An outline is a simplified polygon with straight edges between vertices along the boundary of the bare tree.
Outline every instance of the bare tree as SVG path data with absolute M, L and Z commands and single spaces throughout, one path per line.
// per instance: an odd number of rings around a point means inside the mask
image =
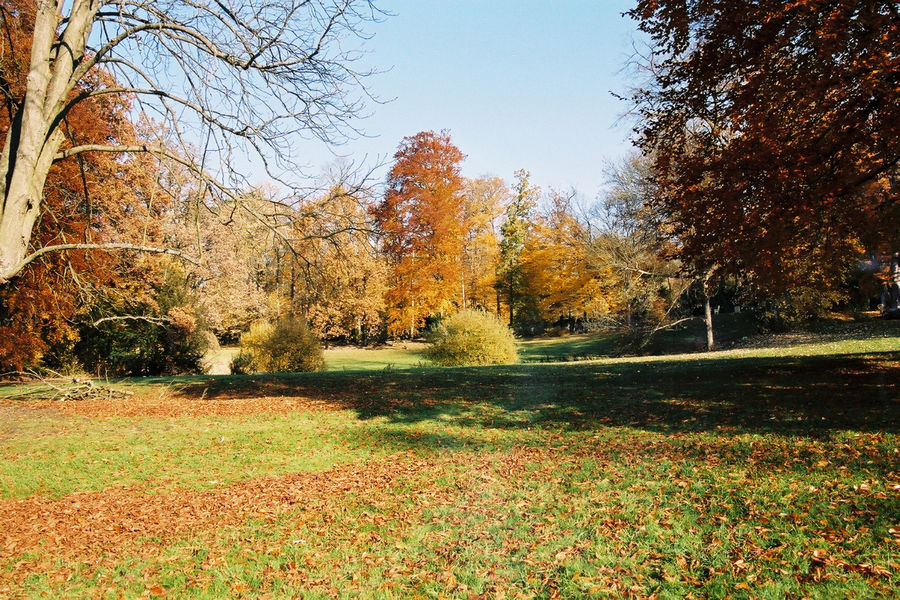
M 24 93 L 6 99 L 10 127 L 5 131 L 0 162 L 0 284 L 9 281 L 40 253 L 66 248 L 32 248 L 32 231 L 42 208 L 42 192 L 51 164 L 88 152 L 147 153 L 180 163 L 202 181 L 205 193 L 232 198 L 246 183 L 247 154 L 255 156 L 270 178 L 289 184 L 286 174 L 299 172 L 290 144 L 299 137 L 338 143 L 354 132 L 352 119 L 360 114 L 367 93 L 361 81 L 370 73 L 357 69 L 362 25 L 381 16 L 370 0 L 35 0 L 33 34 Z M 63 147 L 64 135 L 60 126 L 74 106 L 92 97 L 108 94 L 126 95 L 136 101 L 136 108 L 160 120 L 182 148 L 149 144 L 119 145 L 89 144 Z M 115 82 L 105 86 L 83 85 L 87 75 L 98 68 L 112 75 Z M 187 149 L 198 141 L 202 149 L 197 158 Z M 113 243 L 93 245 L 104 250 L 123 247 Z M 169 249 L 148 247 L 143 250 L 164 252 Z

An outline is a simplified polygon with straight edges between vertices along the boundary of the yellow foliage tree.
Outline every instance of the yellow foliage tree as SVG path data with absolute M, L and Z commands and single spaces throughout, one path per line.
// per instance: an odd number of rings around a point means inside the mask
M 538 215 L 527 239 L 521 257 L 525 286 L 532 298 L 536 317 L 544 321 L 554 321 L 562 317 L 577 319 L 593 319 L 606 314 L 610 311 L 612 274 L 609 269 L 589 261 L 588 230 L 572 214 L 571 205 L 574 194 L 565 195 L 552 191 L 550 199 L 551 205 L 544 214 Z
M 497 264 L 500 259 L 499 226 L 498 220 L 505 210 L 510 200 L 510 192 L 504 181 L 497 177 L 481 177 L 467 180 L 465 193 L 464 220 L 465 232 L 462 255 L 462 308 L 476 308 L 500 312 L 497 284 Z

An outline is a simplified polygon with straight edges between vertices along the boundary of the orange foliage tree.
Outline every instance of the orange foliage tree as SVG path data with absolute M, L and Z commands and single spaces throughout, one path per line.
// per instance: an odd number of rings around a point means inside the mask
M 395 162 L 388 176 L 388 187 L 383 200 L 374 210 L 376 225 L 382 234 L 383 249 L 392 264 L 386 299 L 389 333 L 396 334 L 407 330 L 412 337 L 427 316 L 449 310 L 461 300 L 461 262 L 465 225 L 464 182 L 459 169 L 465 155 L 452 143 L 448 132 L 436 133 L 429 131 L 404 138 L 394 156 Z
M 653 41 L 649 85 L 635 93 L 636 105 L 644 120 L 639 127 L 639 145 L 654 158 L 659 187 L 658 206 L 669 217 L 685 258 L 701 272 L 713 267 L 719 271 L 745 274 L 758 286 L 776 292 L 800 286 L 826 286 L 839 281 L 842 270 L 863 251 L 900 249 L 900 172 L 900 64 L 897 52 L 899 13 L 894 0 L 741 0 L 727 4 L 697 0 L 641 0 L 630 13 Z

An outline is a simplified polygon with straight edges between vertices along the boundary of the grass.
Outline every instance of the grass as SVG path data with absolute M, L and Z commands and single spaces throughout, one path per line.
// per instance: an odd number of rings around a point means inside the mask
M 63 598 L 538 598 L 641 597 L 872 598 L 893 596 L 900 585 L 900 322 L 845 329 L 798 344 L 708 353 L 480 368 L 371 370 L 349 357 L 346 371 L 276 376 L 202 377 L 126 382 L 139 399 L 118 404 L 5 402 L 0 429 L 0 597 Z M 139 413 L 155 405 L 191 408 L 193 412 L 164 416 Z M 577 347 L 581 338 L 563 338 L 552 347 Z
M 332 371 L 387 370 L 412 368 L 424 366 L 431 363 L 424 355 L 425 344 L 416 342 L 398 343 L 377 348 L 338 347 L 325 350 L 326 369 Z
M 527 363 L 538 362 L 558 362 L 576 360 L 594 359 L 614 355 L 616 348 L 614 338 L 609 336 L 601 336 L 593 334 L 579 334 L 560 337 L 526 339 L 519 341 L 519 350 L 520 360 Z

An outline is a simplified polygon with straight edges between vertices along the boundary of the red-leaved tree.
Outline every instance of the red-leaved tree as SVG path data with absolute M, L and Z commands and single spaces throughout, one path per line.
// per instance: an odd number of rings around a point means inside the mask
M 643 120 L 638 129 L 640 146 L 654 157 L 660 192 L 656 204 L 669 219 L 682 246 L 682 256 L 701 273 L 713 267 L 721 272 L 741 273 L 772 293 L 802 286 L 827 287 L 838 282 L 843 271 L 862 254 L 900 249 L 900 171 L 900 55 L 898 51 L 898 5 L 892 0 L 742 0 L 726 2 L 702 0 L 643 0 L 629 13 L 653 40 L 653 52 L 647 64 L 653 77 L 634 97 Z

